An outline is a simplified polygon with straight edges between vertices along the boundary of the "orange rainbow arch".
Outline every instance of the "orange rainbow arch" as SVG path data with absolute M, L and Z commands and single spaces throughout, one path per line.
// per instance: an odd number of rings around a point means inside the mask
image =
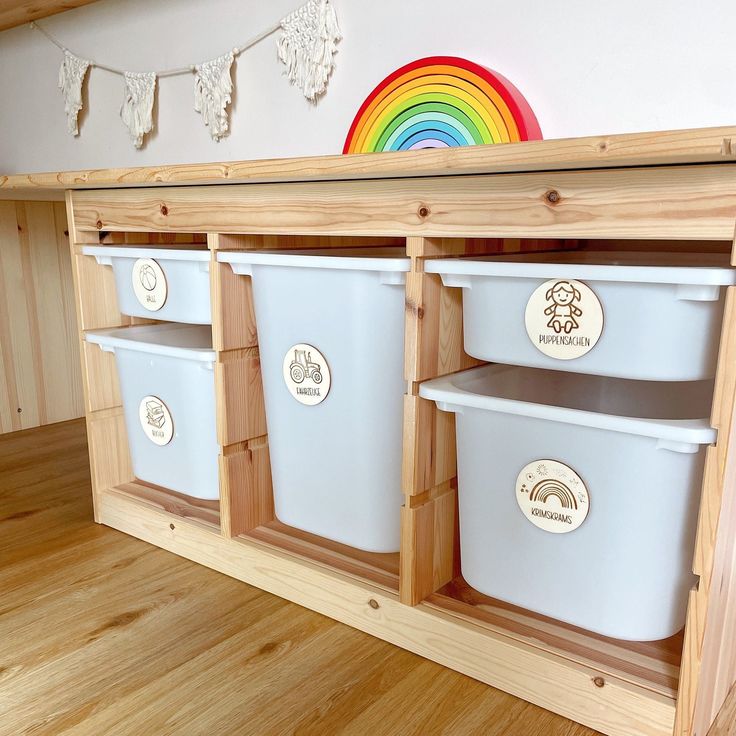
M 355 116 L 344 145 L 343 153 L 359 153 L 477 145 L 542 139 L 542 134 L 536 118 L 527 101 L 514 85 L 498 73 L 459 57 L 435 56 L 417 60 L 402 67 L 388 76 L 372 91 Z

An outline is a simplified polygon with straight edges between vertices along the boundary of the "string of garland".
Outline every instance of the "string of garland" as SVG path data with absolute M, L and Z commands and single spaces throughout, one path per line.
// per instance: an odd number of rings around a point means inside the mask
M 139 72 L 120 69 L 82 57 L 70 50 L 36 21 L 29 24 L 63 52 L 59 75 L 59 85 L 64 101 L 68 132 L 74 136 L 79 135 L 78 116 L 83 106 L 82 90 L 90 68 L 96 68 L 122 77 L 124 81 L 124 96 L 120 115 L 136 148 L 143 146 L 146 135 L 154 129 L 152 115 L 158 79 L 187 74 L 194 74 L 194 110 L 200 114 L 213 140 L 218 141 L 229 133 L 229 109 L 233 86 L 231 70 L 234 59 L 248 49 L 275 33 L 279 32 L 277 47 L 279 61 L 285 65 L 287 78 L 309 101 L 314 102 L 325 92 L 333 68 L 337 44 L 342 38 L 335 11 L 329 0 L 308 0 L 303 5 L 243 44 L 213 59 L 184 67 L 155 71 Z

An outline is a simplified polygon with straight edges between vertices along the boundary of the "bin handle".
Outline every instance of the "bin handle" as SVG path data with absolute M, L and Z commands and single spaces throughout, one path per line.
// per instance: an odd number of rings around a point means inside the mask
M 103 352 L 115 354 L 115 347 L 110 345 L 105 345 L 98 343 L 97 343 L 100 348 Z
M 230 262 L 229 264 L 232 270 L 236 275 L 249 276 L 253 276 L 252 264 L 242 263 L 238 263 Z
M 458 414 L 463 414 L 463 407 L 459 405 L 450 402 L 437 400 L 435 402 L 438 408 L 439 409 L 444 412 Z
M 720 296 L 720 285 L 686 284 L 677 284 L 675 298 L 682 301 L 696 301 L 700 302 L 717 301 Z
M 472 278 L 468 275 L 464 274 L 446 273 L 441 274 L 442 281 L 445 286 L 459 288 L 468 289 L 472 289 Z
M 199 264 L 199 270 L 202 272 L 208 273 L 210 269 L 210 261 L 200 261 Z
M 679 453 L 690 454 L 694 454 L 698 452 L 701 446 L 698 444 L 661 439 L 661 438 L 657 440 L 656 449 L 659 450 L 666 450 Z
M 214 370 L 214 362 L 205 362 L 200 364 L 202 369 L 210 372 Z
M 100 265 L 112 266 L 112 260 L 111 256 L 107 255 L 96 255 L 94 256 L 99 266 Z
M 406 275 L 404 272 L 396 271 L 381 271 L 379 274 L 379 282 L 384 285 L 393 285 L 404 286 L 406 282 Z

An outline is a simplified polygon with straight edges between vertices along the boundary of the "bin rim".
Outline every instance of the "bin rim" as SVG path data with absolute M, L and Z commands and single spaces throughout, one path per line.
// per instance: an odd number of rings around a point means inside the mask
M 235 273 L 237 264 L 327 269 L 336 270 L 353 270 L 383 272 L 409 272 L 412 260 L 406 255 L 388 256 L 366 255 L 341 255 L 339 252 L 355 254 L 356 250 L 373 250 L 373 249 L 345 249 L 301 251 L 218 251 L 217 261 L 231 264 Z M 381 247 L 374 249 L 380 253 Z
M 621 416 L 597 412 L 484 395 L 463 388 L 458 384 L 460 380 L 488 373 L 492 375 L 521 367 L 495 364 L 477 367 L 424 382 L 419 386 L 419 396 L 436 402 L 442 410 L 461 414 L 464 407 L 582 426 L 653 438 L 667 441 L 697 445 L 709 445 L 716 441 L 717 431 L 711 427 L 707 418 L 675 420 L 663 420 Z
M 139 325 L 98 330 L 86 331 L 84 337 L 86 342 L 99 345 L 102 349 L 114 352 L 116 348 L 129 350 L 142 353 L 151 354 L 201 362 L 210 363 L 216 361 L 216 353 L 212 348 L 189 347 L 162 344 L 154 342 L 145 342 L 140 339 L 140 335 L 153 335 L 183 330 L 207 332 L 211 329 L 209 325 L 194 325 L 179 323 L 163 323 L 152 325 Z
M 554 261 L 555 254 L 548 254 L 546 261 L 503 260 L 503 255 L 430 260 L 425 263 L 425 272 L 443 275 L 484 276 L 516 278 L 533 278 L 620 282 L 684 285 L 723 286 L 736 284 L 736 269 L 718 266 L 668 265 L 643 265 L 586 263 L 583 257 L 579 262 L 565 260 Z M 609 253 L 612 259 L 619 254 Z M 542 253 L 531 257 L 543 257 Z
M 133 259 L 148 258 L 155 260 L 188 261 L 194 261 L 199 262 L 210 261 L 210 251 L 206 249 L 199 249 L 187 248 L 191 244 L 186 244 L 180 249 L 149 247 L 124 247 L 83 245 L 81 254 L 98 257 L 102 256 Z

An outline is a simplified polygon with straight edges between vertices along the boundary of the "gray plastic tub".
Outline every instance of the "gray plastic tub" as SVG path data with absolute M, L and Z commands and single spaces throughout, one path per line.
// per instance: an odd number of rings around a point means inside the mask
M 266 408 L 276 516 L 286 524 L 364 550 L 387 553 L 399 551 L 400 531 L 403 398 L 406 386 L 403 376 L 405 273 L 411 265 L 403 250 L 366 249 L 362 251 L 294 252 L 219 252 L 217 260 L 230 263 L 234 272 L 252 280 Z
M 82 246 L 83 255 L 94 256 L 99 264 L 112 267 L 115 279 L 119 308 L 123 314 L 160 320 L 195 324 L 211 324 L 209 265 L 211 258 L 208 250 L 185 248 L 170 249 L 97 246 Z
M 562 253 L 529 254 L 515 259 L 507 256 L 429 260 L 424 271 L 441 275 L 444 285 L 463 288 L 464 346 L 467 353 L 485 361 L 643 380 L 682 381 L 714 377 L 726 286 L 736 284 L 736 271 L 728 267 L 728 259 L 714 254 L 638 254 L 570 252 Z M 639 265 L 643 261 L 657 265 Z
M 717 438 L 708 421 L 712 382 L 660 384 L 497 365 L 477 368 L 421 384 L 419 396 L 436 401 L 439 409 L 456 413 L 462 574 L 473 587 L 491 596 L 613 638 L 632 640 L 655 640 L 669 637 L 684 626 L 687 595 L 695 579 L 691 571 L 705 447 Z
M 117 366 L 133 470 L 138 479 L 196 498 L 219 499 L 218 461 L 219 449 L 216 434 L 214 374 L 215 353 L 211 347 L 211 328 L 206 326 L 171 324 L 160 324 L 90 331 L 85 334 L 85 341 L 99 345 L 103 351 L 114 353 Z

